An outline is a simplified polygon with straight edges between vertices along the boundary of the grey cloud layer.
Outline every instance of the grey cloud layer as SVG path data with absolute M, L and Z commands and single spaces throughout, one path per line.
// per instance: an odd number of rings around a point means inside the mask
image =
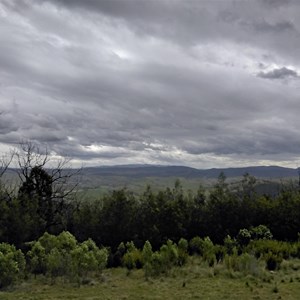
M 259 77 L 271 79 L 283 79 L 288 77 L 292 77 L 296 78 L 299 77 L 298 73 L 293 70 L 290 69 L 285 67 L 281 67 L 283 68 L 276 69 L 266 72 L 260 72 L 258 75 Z
M 15 144 L 21 139 L 31 139 L 47 144 L 59 155 L 70 156 L 90 164 L 129 163 L 168 163 L 187 164 L 202 167 L 260 163 L 267 161 L 283 164 L 298 159 L 300 150 L 300 141 L 298 113 L 300 108 L 299 89 L 299 75 L 300 23 L 299 19 L 300 7 L 297 1 L 198 1 L 69 1 L 65 0 L 41 1 L 32 0 L 12 1 L 0 0 L 0 139 L 1 144 Z

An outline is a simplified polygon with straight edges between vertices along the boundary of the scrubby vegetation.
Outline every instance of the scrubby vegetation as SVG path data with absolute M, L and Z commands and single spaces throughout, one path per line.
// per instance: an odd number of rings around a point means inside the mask
M 127 277 L 137 274 L 147 282 L 174 276 L 180 277 L 187 270 L 192 273 L 200 269 L 204 276 L 247 280 L 245 285 L 250 286 L 253 280 L 258 284 L 273 283 L 273 293 L 280 293 L 281 285 L 272 279 L 274 271 L 286 275 L 280 279 L 292 283 L 300 278 L 299 272 L 300 246 L 299 236 L 300 220 L 300 191 L 292 186 L 283 186 L 281 191 L 276 197 L 256 195 L 254 189 L 255 179 L 249 175 L 245 175 L 238 188 L 233 190 L 227 185 L 225 175 L 221 174 L 212 191 L 208 192 L 201 187 L 196 195 L 184 190 L 178 180 L 173 187 L 154 193 L 149 186 L 141 196 L 135 196 L 126 189 L 117 190 L 97 200 L 78 202 L 68 181 L 72 176 L 60 168 L 54 169 L 46 169 L 47 156 L 37 153 L 34 148 L 26 148 L 25 153 L 17 153 L 21 183 L 17 190 L 10 191 L 2 181 L 0 188 L 1 227 L 0 234 L 0 288 L 4 289 L 23 282 L 44 278 L 53 284 L 74 284 L 78 286 L 95 281 L 102 283 L 108 271 L 116 267 L 126 269 Z M 186 286 L 185 275 L 181 286 Z

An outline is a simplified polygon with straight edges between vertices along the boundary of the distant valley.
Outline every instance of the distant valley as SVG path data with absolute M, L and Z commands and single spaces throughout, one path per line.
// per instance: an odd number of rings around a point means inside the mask
M 180 179 L 183 187 L 186 191 L 196 192 L 200 185 L 209 189 L 215 184 L 220 173 L 223 172 L 225 175 L 229 184 L 233 184 L 240 181 L 243 175 L 247 173 L 253 176 L 257 179 L 257 190 L 261 193 L 268 193 L 272 194 L 277 193 L 282 182 L 296 182 L 298 175 L 298 170 L 296 169 L 273 166 L 258 166 L 238 168 L 215 168 L 203 170 L 184 166 L 168 166 L 146 165 L 122 165 L 120 166 L 89 167 L 82 170 L 81 185 L 81 189 L 85 197 L 95 197 L 113 190 L 126 187 L 134 193 L 139 194 L 143 193 L 149 184 L 154 191 L 162 190 L 168 187 L 173 187 L 176 179 Z

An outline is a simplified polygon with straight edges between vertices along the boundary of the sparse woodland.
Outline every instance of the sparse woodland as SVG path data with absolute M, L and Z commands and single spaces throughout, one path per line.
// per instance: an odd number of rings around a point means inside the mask
M 145 279 L 169 275 L 174 268 L 181 268 L 192 260 L 192 257 L 197 257 L 210 268 L 217 270 L 222 267 L 228 272 L 254 276 L 265 280 L 265 270 L 277 270 L 288 261 L 300 259 L 300 244 L 299 240 L 300 220 L 300 192 L 296 186 L 283 186 L 276 198 L 267 195 L 259 196 L 255 194 L 255 179 L 246 173 L 237 190 L 232 191 L 228 186 L 224 174 L 220 175 L 213 189 L 209 194 L 202 188 L 195 194 L 184 191 L 179 181 L 175 182 L 174 187 L 154 193 L 149 185 L 138 198 L 126 189 L 117 190 L 97 200 L 76 200 L 77 170 L 67 169 L 67 161 L 59 161 L 55 167 L 48 168 L 50 157 L 46 151 L 42 152 L 30 143 L 25 144 L 8 159 L 2 159 L 0 201 L 0 288 L 4 289 L 32 277 L 43 276 L 54 282 L 58 278 L 80 285 L 101 274 L 105 268 L 125 267 L 130 272 L 135 269 L 142 269 Z M 18 171 L 19 180 L 17 185 L 9 184 L 4 178 L 13 158 L 18 162 Z

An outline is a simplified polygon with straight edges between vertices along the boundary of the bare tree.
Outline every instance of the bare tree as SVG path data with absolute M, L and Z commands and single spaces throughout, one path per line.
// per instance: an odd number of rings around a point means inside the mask
M 0 159 L 0 188 L 1 198 L 10 199 L 11 199 L 11 195 L 13 194 L 13 187 L 9 186 L 6 181 L 7 181 L 7 179 L 6 177 L 3 181 L 3 178 L 9 167 L 10 166 L 13 159 L 13 155 L 9 155 L 11 154 L 7 155 L 2 155 L 2 157 Z
M 9 167 L 13 159 L 13 155 L 8 155 L 10 156 L 4 155 L 0 158 L 0 180 L 5 173 Z
M 75 205 L 74 201 L 76 196 L 76 192 L 79 182 L 79 176 L 82 169 L 72 169 L 70 165 L 70 159 L 65 158 L 54 161 L 46 147 L 42 150 L 35 144 L 31 142 L 22 142 L 17 150 L 14 151 L 13 156 L 15 157 L 18 168 L 16 169 L 20 182 L 18 193 L 18 197 L 22 205 L 26 206 L 27 201 L 37 201 L 37 213 L 43 222 L 42 226 L 44 231 L 48 231 L 53 226 L 61 225 L 63 219 L 63 215 L 69 211 Z
M 66 199 L 70 196 L 74 194 L 79 183 L 79 176 L 81 172 L 81 168 L 75 169 L 71 168 L 71 158 L 63 158 L 55 161 L 51 156 L 47 147 L 42 150 L 38 145 L 30 141 L 20 143 L 19 149 L 15 150 L 13 154 L 16 158 L 16 162 L 18 167 L 17 172 L 21 185 L 28 180 L 32 175 L 32 169 L 43 169 L 50 177 L 52 188 L 52 198 Z

